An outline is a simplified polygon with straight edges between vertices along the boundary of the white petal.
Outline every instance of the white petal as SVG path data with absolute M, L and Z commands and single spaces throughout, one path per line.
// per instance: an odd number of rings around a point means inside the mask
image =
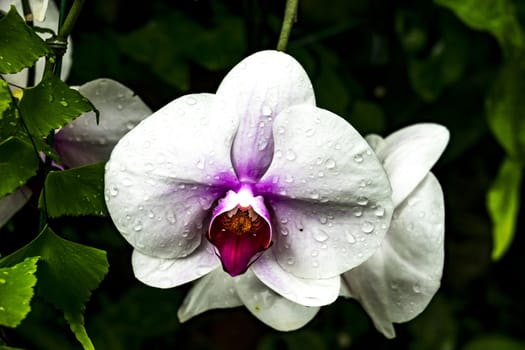
M 172 102 L 146 119 L 124 136 L 115 147 L 106 166 L 105 181 L 105 193 L 107 206 L 112 219 L 118 229 L 134 248 L 147 255 L 162 258 L 176 258 L 188 255 L 199 245 L 206 231 L 212 205 L 219 195 L 225 192 L 223 186 L 237 182 L 230 161 L 230 151 L 232 136 L 235 129 L 221 120 L 209 118 L 208 109 L 214 99 L 212 94 L 195 94 L 184 96 Z
M 24 186 L 19 188 L 14 192 L 4 197 L 0 198 L 0 228 L 6 224 L 11 218 L 15 214 L 28 202 L 32 194 L 31 188 Z
M 376 151 L 378 157 L 383 163 L 392 186 L 392 196 L 395 207 L 405 199 L 410 193 L 428 173 L 432 167 L 437 161 L 447 145 L 449 138 L 449 131 L 444 127 L 437 124 L 416 124 L 411 126 L 404 128 L 388 136 Z
M 332 303 L 338 298 L 340 287 L 340 277 L 338 276 L 328 279 L 302 279 L 297 277 L 282 269 L 273 256 L 273 252 L 271 249 L 261 256 L 251 267 L 253 271 L 260 281 L 277 293 L 289 300 L 305 306 L 324 306 Z
M 59 18 L 59 11 L 57 6 L 53 1 L 39 0 L 38 2 L 42 4 L 37 7 L 37 11 L 35 19 L 35 25 L 41 27 L 53 30 L 56 34 L 57 31 Z M 28 69 L 24 69 L 16 74 L 2 75 L 8 83 L 21 87 L 27 87 Z M 68 49 L 63 57 L 61 77 L 65 81 L 69 75 L 72 64 L 72 42 L 70 36 L 68 39 Z M 0 3 L 0 10 L 7 11 L 9 10 L 11 3 L 15 5 L 19 14 L 23 17 L 22 0 L 7 1 L 3 0 Z M 45 63 L 45 58 L 41 57 L 37 62 L 35 68 L 35 86 L 42 79 Z M 42 39 L 46 39 L 50 37 L 50 35 L 46 33 L 37 33 Z M 46 6 L 45 19 L 40 19 L 42 12 Z M 34 1 L 29 3 L 33 5 Z
M 213 309 L 230 308 L 244 305 L 243 304 L 235 289 L 233 278 L 226 273 L 221 268 L 217 268 L 197 281 L 186 296 L 177 314 L 180 322 L 185 322 L 191 318 L 206 311 Z
M 392 323 L 405 322 L 412 319 L 424 310 L 439 287 L 444 261 L 444 221 L 443 194 L 437 180 L 430 172 L 414 191 L 395 211 L 391 226 L 382 247 L 366 262 L 344 274 L 343 278 L 351 296 L 359 301 L 372 319 L 377 329 L 390 338 L 396 336 Z
M 365 138 L 367 142 L 374 151 L 375 151 L 384 144 L 384 140 L 381 136 L 374 134 L 370 134 L 365 137 Z
M 358 265 L 370 257 L 380 245 L 390 221 L 392 210 L 390 186 L 383 168 L 368 144 L 351 125 L 333 113 L 312 106 L 302 105 L 288 108 L 280 114 L 274 123 L 275 155 L 272 164 L 257 186 L 258 193 L 263 194 L 274 211 L 274 251 L 279 264 L 287 271 L 301 278 L 332 278 Z
M 235 286 L 238 294 L 241 300 L 251 313 L 264 323 L 273 328 L 280 331 L 291 331 L 302 327 L 312 320 L 319 310 L 319 307 L 309 307 L 297 304 L 275 293 L 261 282 L 257 278 L 250 269 L 245 274 L 235 277 Z
M 34 18 L 35 21 L 40 22 L 44 21 L 46 17 L 47 7 L 48 9 L 49 0 L 30 0 L 29 2 Z
M 135 276 L 140 281 L 150 286 L 160 288 L 171 288 L 194 280 L 208 273 L 216 268 L 220 265 L 220 261 L 215 255 L 209 243 L 204 242 L 201 246 L 191 254 L 186 257 L 178 259 L 165 259 L 157 258 L 145 255 L 136 250 L 133 251 L 132 260 L 132 264 Z
M 146 117 L 151 114 L 151 109 L 130 89 L 116 81 L 109 79 L 97 79 L 81 86 L 78 91 L 90 100 L 100 112 L 100 122 L 97 126 L 95 112 L 85 113 L 57 132 L 55 136 L 55 148 L 60 155 L 62 160 L 67 167 L 76 167 L 84 165 L 107 161 L 114 146 L 122 137 Z
M 299 63 L 292 57 L 284 53 L 276 51 L 260 51 L 244 59 L 229 72 L 222 82 L 217 91 L 217 104 L 212 113 L 232 115 L 240 120 L 239 129 L 236 136 L 232 152 L 233 163 L 240 179 L 249 179 L 255 181 L 262 175 L 271 162 L 273 150 L 272 125 L 274 118 L 284 109 L 292 105 L 306 103 L 315 105 L 314 93 L 309 79 L 306 73 Z

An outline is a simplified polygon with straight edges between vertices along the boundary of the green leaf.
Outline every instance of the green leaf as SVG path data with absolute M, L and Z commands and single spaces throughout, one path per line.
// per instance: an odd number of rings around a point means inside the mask
M 24 21 L 17 12 L 15 6 L 12 5 L 7 15 L 0 19 L 0 33 L 3 33 L 0 37 L 0 73 L 5 74 L 15 73 L 20 71 L 25 68 L 30 67 L 37 61 L 39 57 L 43 56 L 51 52 L 46 44 Z
M 100 250 L 65 240 L 56 235 L 50 228 L 45 227 L 37 238 L 27 245 L 14 253 L 0 260 L 0 266 L 15 264 L 29 256 L 41 256 L 41 262 L 37 274 L 38 279 L 37 294 L 64 312 L 65 317 L 69 324 L 72 331 L 85 349 L 93 349 L 93 345 L 87 336 L 84 326 L 83 314 L 85 307 L 85 303 L 89 300 L 92 291 L 96 289 L 108 271 L 108 263 L 105 252 Z
M 9 327 L 16 327 L 24 319 L 31 309 L 30 302 L 34 294 L 33 288 L 38 279 L 34 275 L 37 270 L 37 262 L 40 257 L 33 257 L 27 258 L 22 262 L 10 267 L 0 268 L 0 324 Z
M 506 64 L 501 70 L 486 99 L 486 112 L 489 125 L 494 135 L 510 156 L 521 157 L 525 155 L 525 110 L 523 107 L 523 101 L 525 101 L 525 68 L 517 64 Z
M 25 89 L 24 94 L 19 104 L 20 113 L 30 132 L 35 137 L 42 137 L 47 136 L 54 129 L 58 129 L 82 114 L 83 113 L 94 109 L 91 103 L 77 91 L 68 87 L 66 84 L 52 74 L 46 74 L 41 82 L 36 86 L 31 88 Z
M 523 50 L 525 47 L 525 37 L 517 18 L 515 8 L 512 0 L 486 0 L 482 1 L 474 0 L 433 0 L 438 4 L 447 7 L 453 11 L 465 24 L 474 29 L 491 33 L 498 41 L 503 49 L 510 53 Z
M 107 211 L 104 199 L 104 163 L 97 164 L 61 171 L 53 171 L 48 174 L 45 181 L 45 191 L 47 212 L 50 217 L 57 217 L 65 215 L 79 216 L 82 215 L 92 215 L 103 216 L 107 215 Z M 41 195 L 39 206 L 43 208 L 43 198 Z
M 17 130 L 18 124 L 18 116 L 13 105 L 7 82 L 1 79 L 0 80 L 0 126 L 1 124 L 0 133 L 0 142 L 15 134 Z
M 495 180 L 489 190 L 487 196 L 487 206 L 493 225 L 493 245 L 492 256 L 493 260 L 497 260 L 501 258 L 510 246 L 514 236 L 516 225 L 520 204 L 520 190 L 522 179 L 522 175 L 523 165 L 519 162 L 507 158 L 503 163 Z
M 0 172 L 1 176 L 0 187 L 0 198 L 11 193 L 26 182 L 30 178 L 35 175 L 38 169 L 38 165 L 39 161 L 31 145 L 17 137 L 11 137 L 0 143 Z
M 354 127 L 359 130 L 362 135 L 373 133 L 381 134 L 385 131 L 386 125 L 386 120 L 384 112 L 379 104 L 365 100 L 356 100 L 352 107 L 352 112 L 350 115 L 349 120 Z

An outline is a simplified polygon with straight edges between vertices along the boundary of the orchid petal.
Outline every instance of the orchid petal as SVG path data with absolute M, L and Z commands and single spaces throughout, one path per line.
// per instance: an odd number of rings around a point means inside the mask
M 442 190 L 436 178 L 430 172 L 402 204 L 396 208 L 390 229 L 380 249 L 371 258 L 361 265 L 345 273 L 343 277 L 347 290 L 342 292 L 358 300 L 372 319 L 377 329 L 389 338 L 393 338 L 395 333 L 392 323 L 405 322 L 412 319 L 424 310 L 436 292 L 440 285 L 444 260 L 444 215 Z
M 213 94 L 194 94 L 184 96 L 170 103 L 143 121 L 122 138 L 115 147 L 106 166 L 105 183 L 106 203 L 110 214 L 117 228 L 133 247 L 144 254 L 161 258 L 180 258 L 189 254 L 199 245 L 206 231 L 212 205 L 219 195 L 225 192 L 223 186 L 236 184 L 236 180 L 229 157 L 234 127 L 229 127 L 224 120 L 209 118 L 208 110 L 213 100 Z
M 302 327 L 310 321 L 319 312 L 319 307 L 308 307 L 293 302 L 275 293 L 260 281 L 258 279 L 250 269 L 244 274 L 234 278 L 236 291 L 244 304 L 252 314 L 264 323 L 273 328 L 280 331 L 288 331 L 295 330 Z
M 256 181 L 261 176 L 271 163 L 273 151 L 272 124 L 275 117 L 284 109 L 292 105 L 305 103 L 315 105 L 315 98 L 311 83 L 306 73 L 302 67 L 293 57 L 278 51 L 261 51 L 246 58 L 234 67 L 223 80 L 216 93 L 216 104 L 212 113 L 229 115 L 240 120 L 240 124 L 233 144 L 232 155 L 233 164 L 240 180 Z
M 0 199 L 0 228 L 6 224 L 11 218 L 15 214 L 28 202 L 32 194 L 31 188 L 24 186 L 19 188 L 14 192 L 1 198 Z
M 128 88 L 116 81 L 109 79 L 97 79 L 81 86 L 78 91 L 90 100 L 100 112 L 100 121 L 97 126 L 95 112 L 85 113 L 57 132 L 54 137 L 55 147 L 66 167 L 75 167 L 107 161 L 113 148 L 119 140 L 124 135 L 146 117 L 151 114 L 151 109 L 145 105 L 143 101 Z
M 180 259 L 167 259 L 157 258 L 145 255 L 136 250 L 133 251 L 132 258 L 132 264 L 135 276 L 139 280 L 149 286 L 160 288 L 171 288 L 194 280 L 206 274 L 215 269 L 221 264 L 213 252 L 211 245 L 205 241 L 199 248 L 190 255 Z
M 395 206 L 402 202 L 428 173 L 432 167 L 437 161 L 443 152 L 449 140 L 449 131 L 444 127 L 437 124 L 423 123 L 425 124 L 418 124 L 404 128 L 388 136 L 376 151 L 377 156 L 383 163 L 392 186 L 392 199 Z
M 389 182 L 380 163 L 365 140 L 346 121 L 334 114 L 322 109 L 305 105 L 288 108 L 276 118 L 274 125 L 275 153 L 273 162 L 267 172 L 256 186 L 256 192 L 266 197 L 274 212 L 274 245 L 272 249 L 282 268 L 298 277 L 319 279 L 334 277 L 360 264 L 370 257 L 380 245 L 390 222 L 392 211 Z
M 180 322 L 185 322 L 191 318 L 206 311 L 213 309 L 230 308 L 242 306 L 243 304 L 235 289 L 234 280 L 226 272 L 219 268 L 214 270 L 197 281 L 186 296 L 177 313 Z
M 56 33 L 58 28 L 59 12 L 57 5 L 53 1 L 43 0 L 31 0 L 30 4 L 32 8 L 35 22 L 34 25 L 52 30 Z M 27 87 L 28 77 L 28 69 L 25 69 L 15 74 L 2 75 L 7 82 L 17 87 Z M 68 36 L 68 48 L 62 59 L 62 64 L 61 79 L 66 80 L 70 72 L 72 64 L 72 40 Z M 0 1 L 0 10 L 8 11 L 12 3 L 15 6 L 19 14 L 23 14 L 22 4 L 21 0 L 4 1 Z M 35 64 L 35 84 L 41 80 L 43 75 L 45 63 L 45 58 L 41 57 Z M 51 36 L 46 33 L 37 33 L 42 39 L 46 39 Z M 45 14 L 45 18 L 41 17 Z
M 49 0 L 31 0 L 29 1 L 31 9 L 31 10 L 33 14 L 34 20 L 38 22 L 41 22 L 45 20 L 46 16 L 47 9 L 49 5 Z
M 252 265 L 252 269 L 258 279 L 277 293 L 289 300 L 305 306 L 321 306 L 330 304 L 336 300 L 339 294 L 340 286 L 340 277 L 338 276 L 328 279 L 302 279 L 294 276 L 282 269 L 273 256 L 272 252 L 267 252 Z

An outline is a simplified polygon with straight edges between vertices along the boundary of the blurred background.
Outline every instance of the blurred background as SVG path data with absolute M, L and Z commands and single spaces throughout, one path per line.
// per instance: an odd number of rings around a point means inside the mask
M 109 274 L 92 296 L 85 314 L 87 329 L 97 349 L 229 349 L 283 350 L 312 349 L 506 350 L 525 349 L 525 295 L 523 217 L 519 215 L 521 168 L 525 152 L 525 72 L 521 67 L 521 45 L 525 46 L 521 30 L 525 23 L 525 1 L 515 0 L 457 1 L 456 8 L 428 0 L 411 1 L 373 0 L 301 0 L 287 51 L 305 67 L 313 84 L 319 106 L 340 114 L 363 134 L 374 133 L 385 135 L 401 127 L 418 122 L 438 122 L 448 127 L 452 135 L 448 149 L 433 170 L 443 186 L 446 205 L 446 259 L 441 289 L 424 312 L 413 321 L 396 326 L 397 338 L 389 341 L 376 331 L 365 312 L 353 301 L 341 299 L 322 310 L 312 322 L 297 332 L 279 333 L 262 324 L 243 308 L 211 311 L 180 325 L 175 314 L 189 286 L 168 290 L 149 288 L 133 278 L 130 261 L 131 249 L 107 218 L 56 218 L 51 225 L 63 237 L 107 251 L 110 264 Z M 75 86 L 100 77 L 114 78 L 132 89 L 154 110 L 188 92 L 213 92 L 229 69 L 249 53 L 276 47 L 286 1 L 242 0 L 175 0 L 171 1 L 93 0 L 87 2 L 73 34 L 73 67 L 68 83 Z M 3 330 L 11 345 L 31 349 L 81 349 L 59 312 L 35 297 L 32 311 L 17 330 Z M 510 213 L 516 226 L 514 239 L 493 235 L 493 224 L 485 203 L 489 189 L 503 187 L 503 216 Z M 8 242 L 29 242 L 34 236 L 34 209 L 27 207 L 0 231 Z M 518 169 L 495 180 L 504 159 L 512 159 Z M 498 254 L 493 252 L 493 239 L 509 242 Z M 493 21 L 504 18 L 501 25 Z

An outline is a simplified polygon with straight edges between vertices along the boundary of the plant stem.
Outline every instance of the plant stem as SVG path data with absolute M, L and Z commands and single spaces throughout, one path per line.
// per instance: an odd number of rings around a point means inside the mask
M 297 9 L 299 0 L 287 0 L 285 10 L 281 31 L 279 39 L 277 46 L 277 51 L 285 51 L 287 46 L 292 27 L 296 19 Z
M 75 24 L 81 12 L 83 6 L 86 0 L 75 0 L 69 11 L 67 16 L 64 21 L 63 25 L 60 28 L 58 34 L 58 39 L 66 40 L 72 31 Z

